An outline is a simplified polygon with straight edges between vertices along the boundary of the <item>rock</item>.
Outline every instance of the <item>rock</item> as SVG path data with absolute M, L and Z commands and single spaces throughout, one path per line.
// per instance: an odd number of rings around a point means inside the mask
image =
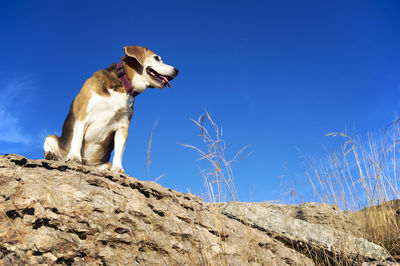
M 264 231 L 269 235 L 295 249 L 302 252 L 306 252 L 317 261 L 321 258 L 324 259 L 320 254 L 326 254 L 329 259 L 330 263 L 337 264 L 344 261 L 350 264 L 359 264 L 360 262 L 373 260 L 378 261 L 386 261 L 389 257 L 388 252 L 383 248 L 362 238 L 353 236 L 353 233 L 360 233 L 355 222 L 351 222 L 349 216 L 335 207 L 324 204 L 310 203 L 295 205 L 291 205 L 260 203 L 252 203 L 230 202 L 223 208 L 222 213 L 231 218 L 241 221 L 246 224 Z
M 350 233 L 355 236 L 362 236 L 360 225 L 353 218 L 351 213 L 340 210 L 337 206 L 321 203 L 310 202 L 306 202 L 298 205 L 285 205 L 289 208 L 293 208 L 294 212 L 291 217 L 305 221 L 309 223 L 326 225 L 335 229 L 342 231 L 346 233 Z
M 375 262 L 364 262 L 360 265 L 363 266 L 400 266 L 400 264 L 396 262 L 389 262 L 391 261 L 383 262 L 377 262 L 373 261 Z
M 43 160 L 32 160 L 16 155 L 0 156 L 0 265 L 26 265 L 49 264 L 84 265 L 241 265 L 314 265 L 313 261 L 259 230 L 250 227 L 219 213 L 205 204 L 199 197 L 174 191 L 153 182 L 141 182 L 124 174 L 109 172 L 101 172 L 93 168 L 78 164 Z

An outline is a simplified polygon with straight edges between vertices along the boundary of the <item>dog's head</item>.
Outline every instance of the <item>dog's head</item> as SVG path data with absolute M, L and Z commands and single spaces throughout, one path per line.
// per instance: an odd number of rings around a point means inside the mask
M 171 88 L 170 81 L 176 77 L 179 71 L 175 67 L 165 64 L 160 57 L 150 50 L 146 48 L 138 46 L 125 46 L 124 49 L 126 56 L 124 60 L 130 68 L 134 71 L 131 82 L 133 87 L 137 92 L 141 92 L 148 88 L 165 88 L 168 84 Z

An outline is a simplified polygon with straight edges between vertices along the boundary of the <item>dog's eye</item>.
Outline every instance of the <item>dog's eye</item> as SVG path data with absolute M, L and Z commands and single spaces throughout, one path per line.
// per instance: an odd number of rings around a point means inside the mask
M 154 59 L 157 61 L 161 61 L 160 57 L 158 56 L 154 56 Z

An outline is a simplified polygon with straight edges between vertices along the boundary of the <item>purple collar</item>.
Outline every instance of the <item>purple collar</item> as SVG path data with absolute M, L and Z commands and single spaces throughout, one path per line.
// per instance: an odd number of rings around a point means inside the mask
M 119 77 L 122 82 L 125 89 L 127 93 L 131 95 L 133 97 L 135 97 L 141 93 L 139 92 L 135 92 L 131 85 L 131 84 L 128 79 L 123 65 L 121 61 L 118 65 L 117 63 L 116 70 L 117 76 Z

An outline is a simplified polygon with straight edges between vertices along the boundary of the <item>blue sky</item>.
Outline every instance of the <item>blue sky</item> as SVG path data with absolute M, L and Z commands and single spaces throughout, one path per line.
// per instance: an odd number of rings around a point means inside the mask
M 171 89 L 147 91 L 137 98 L 123 163 L 126 172 L 141 180 L 152 180 L 164 174 L 157 182 L 174 189 L 199 195 L 205 191 L 199 173 L 198 154 L 177 144 L 178 142 L 200 146 L 199 131 L 190 119 L 199 117 L 206 109 L 223 129 L 225 138 L 233 153 L 248 144 L 253 154 L 235 166 L 234 170 L 236 187 L 241 201 L 279 200 L 283 174 L 285 183 L 298 182 L 300 193 L 308 194 L 308 186 L 302 165 L 305 157 L 324 158 L 327 149 L 336 145 L 336 140 L 325 136 L 329 132 L 350 129 L 360 134 L 381 129 L 390 123 L 400 105 L 400 1 L 156 1 L 6 1 L 0 5 L 0 93 L 0 153 L 18 153 L 34 159 L 42 157 L 43 136 L 50 134 L 60 135 L 62 124 L 68 112 L 70 104 L 86 80 L 96 71 L 118 61 L 123 54 L 122 47 L 128 45 L 145 46 L 162 56 L 165 62 L 179 68 L 180 72 Z M 152 162 L 150 170 L 145 167 L 149 135 L 156 120 L 152 146 Z

